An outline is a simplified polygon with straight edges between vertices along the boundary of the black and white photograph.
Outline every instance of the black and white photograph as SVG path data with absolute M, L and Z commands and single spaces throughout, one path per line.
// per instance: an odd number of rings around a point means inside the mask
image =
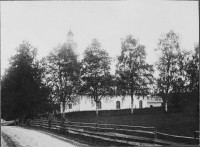
M 199 24 L 199 1 L 193 1 L 130 0 L 102 1 L 88 0 L 72 1 L 64 1 L 1 1 L 1 8 L 1 139 L 1 147 L 8 147 L 114 147 L 131 146 L 135 147 L 158 146 L 200 146 L 199 123 Z

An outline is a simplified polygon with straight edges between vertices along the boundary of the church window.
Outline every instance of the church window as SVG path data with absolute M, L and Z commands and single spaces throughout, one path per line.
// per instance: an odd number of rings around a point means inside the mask
M 139 108 L 140 108 L 144 107 L 142 105 L 142 100 L 140 100 L 139 103 Z
M 68 104 L 69 109 L 72 109 L 72 104 Z
M 120 101 L 117 101 L 116 104 L 116 109 L 120 109 Z
M 97 104 L 98 109 L 101 109 L 102 107 L 101 101 L 98 101 Z

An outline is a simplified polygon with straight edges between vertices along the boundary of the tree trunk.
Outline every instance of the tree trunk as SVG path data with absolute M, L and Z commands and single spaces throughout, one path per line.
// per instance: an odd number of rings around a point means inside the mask
M 98 102 L 96 102 L 96 117 L 98 117 Z
M 162 111 L 167 112 L 168 110 L 168 100 L 169 94 L 167 93 L 163 95 L 165 96 L 163 98 L 164 106 L 164 110 Z
M 63 117 L 62 117 L 64 121 L 65 117 L 65 101 L 63 104 L 63 112 L 62 113 Z
M 131 95 L 131 114 L 133 114 L 133 95 Z
M 165 112 L 169 111 L 168 110 L 168 105 L 167 100 L 166 98 L 165 105 Z

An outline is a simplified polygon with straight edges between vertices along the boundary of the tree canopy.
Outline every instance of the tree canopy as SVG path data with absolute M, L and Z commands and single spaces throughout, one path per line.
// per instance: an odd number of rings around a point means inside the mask
M 121 54 L 118 58 L 118 62 L 116 66 L 116 70 L 117 90 L 119 95 L 130 95 L 131 97 L 131 113 L 133 113 L 133 95 L 144 96 L 149 94 L 150 86 L 153 82 L 153 66 L 146 63 L 145 61 L 146 57 L 146 53 L 145 48 L 143 45 L 139 44 L 138 40 L 132 37 L 134 36 L 130 35 L 126 37 L 126 38 L 121 44 Z
M 87 47 L 85 51 L 84 52 L 84 57 L 82 61 L 82 65 L 83 67 L 81 71 L 82 75 L 81 74 L 82 86 L 81 93 L 90 97 L 96 104 L 96 114 L 98 117 L 98 102 L 103 98 L 105 98 L 112 95 L 114 91 L 113 78 L 110 73 L 110 69 L 111 59 L 106 51 L 101 48 L 101 44 L 99 43 L 97 39 L 93 39 L 91 45 Z
M 156 62 L 156 66 L 159 72 L 159 77 L 157 80 L 158 92 L 162 97 L 164 101 L 165 105 L 165 111 L 167 111 L 167 106 L 168 100 L 170 97 L 170 93 L 172 93 L 174 84 L 178 79 L 178 77 L 177 72 L 182 70 L 179 70 L 180 66 L 178 65 L 181 58 L 181 53 L 180 46 L 179 35 L 177 34 L 172 30 L 171 31 L 165 34 L 162 34 L 158 42 L 158 45 L 156 49 L 155 49 L 158 54 L 158 61 Z M 182 79 L 179 79 L 179 81 L 180 83 Z
M 189 83 L 187 89 L 187 91 L 192 92 L 198 92 L 199 90 L 199 44 L 198 42 L 195 46 L 194 51 L 191 57 L 192 58 L 188 57 L 187 58 L 185 61 L 185 66 L 184 70 L 185 70 L 187 74 L 186 75 L 187 80 L 188 78 Z
M 158 56 L 158 60 L 156 61 L 155 65 L 159 73 L 158 78 L 153 77 L 154 72 L 153 65 L 146 63 L 146 55 L 145 46 L 139 43 L 139 40 L 134 38 L 132 35 L 128 35 L 121 43 L 121 52 L 117 59 L 115 75 L 111 75 L 110 70 L 112 60 L 107 51 L 102 48 L 101 44 L 97 39 L 93 39 L 90 45 L 84 50 L 82 62 L 78 60 L 78 56 L 71 46 L 61 45 L 56 46 L 49 54 L 40 61 L 36 59 L 37 53 L 37 49 L 28 42 L 24 40 L 16 49 L 17 53 L 9 59 L 9 65 L 1 79 L 2 111 L 2 117 L 6 119 L 11 119 L 29 117 L 35 116 L 40 113 L 51 112 L 59 109 L 58 106 L 61 106 L 63 115 L 69 103 L 79 103 L 80 94 L 89 97 L 96 105 L 96 114 L 98 117 L 98 103 L 103 99 L 108 99 L 118 95 L 121 96 L 129 95 L 131 98 L 131 112 L 133 114 L 134 96 L 141 97 L 152 94 L 152 89 L 158 95 L 162 97 L 165 104 L 165 111 L 167 111 L 167 106 L 169 98 L 178 97 L 171 102 L 178 104 L 181 99 L 179 93 L 194 92 L 198 92 L 199 88 L 199 43 L 196 44 L 192 52 L 180 49 L 180 39 L 178 34 L 172 30 L 167 33 L 161 35 L 158 41 L 157 47 L 155 50 Z
M 66 106 L 69 102 L 75 103 L 77 100 L 77 95 L 79 91 L 80 83 L 80 71 L 81 65 L 79 61 L 78 60 L 77 55 L 71 47 L 71 46 L 58 45 L 58 46 L 54 48 L 46 58 L 43 58 L 43 66 L 45 69 L 44 77 L 43 79 L 47 86 L 48 85 L 51 89 L 51 93 L 50 97 L 53 99 L 62 106 L 63 113 L 65 112 Z
M 13 119 L 25 117 L 30 117 L 44 112 L 48 109 L 48 101 L 47 99 L 49 91 L 48 87 L 45 87 L 41 80 L 42 70 L 39 65 L 39 63 L 36 59 L 37 51 L 38 50 L 29 43 L 30 42 L 24 41 L 23 41 L 16 50 L 17 51 L 16 55 L 12 56 L 10 59 L 10 65 L 3 76 L 2 77 L 1 81 L 2 85 L 1 84 L 2 104 L 2 116 L 6 119 Z

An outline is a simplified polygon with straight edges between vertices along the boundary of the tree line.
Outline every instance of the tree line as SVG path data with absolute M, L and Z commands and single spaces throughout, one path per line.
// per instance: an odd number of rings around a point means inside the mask
M 187 51 L 182 49 L 180 45 L 180 39 L 178 34 L 171 30 L 167 33 L 160 36 L 155 51 L 158 57 L 155 65 L 146 63 L 146 58 L 147 54 L 144 45 L 140 44 L 139 40 L 130 35 L 121 41 L 121 52 L 117 59 L 116 69 L 114 76 L 110 72 L 110 68 L 112 60 L 107 51 L 103 49 L 101 45 L 97 39 L 93 39 L 91 43 L 84 51 L 82 60 L 78 60 L 78 55 L 71 46 L 58 45 L 46 56 L 39 61 L 36 57 L 37 53 L 37 48 L 33 47 L 29 42 L 23 41 L 16 49 L 17 53 L 9 59 L 9 66 L 5 71 L 1 78 L 2 117 L 7 119 L 26 118 L 30 118 L 42 113 L 58 110 L 61 105 L 63 114 L 68 103 L 77 103 L 81 95 L 89 97 L 92 101 L 96 103 L 96 114 L 98 117 L 98 103 L 101 99 L 129 95 L 131 98 L 131 113 L 133 113 L 134 96 L 139 96 L 143 97 L 147 95 L 156 95 L 161 97 L 165 105 L 165 111 L 167 111 L 167 105 L 173 94 L 191 92 L 198 92 L 199 86 L 199 43 L 195 44 L 194 51 Z M 158 77 L 153 76 L 156 69 L 159 73 Z

